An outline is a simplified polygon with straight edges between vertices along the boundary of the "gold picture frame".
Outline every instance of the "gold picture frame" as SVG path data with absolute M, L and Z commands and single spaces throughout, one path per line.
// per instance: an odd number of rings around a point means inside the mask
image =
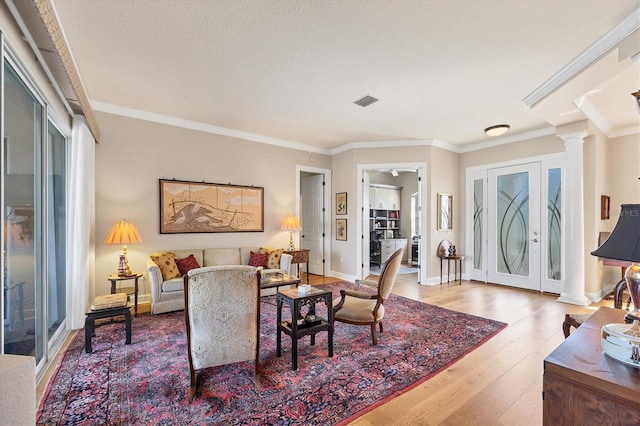
M 347 219 L 336 219 L 336 240 L 341 241 L 347 241 Z
M 601 220 L 605 220 L 610 219 L 610 197 L 605 195 L 601 195 Z
M 437 218 L 438 230 L 449 230 L 453 229 L 453 197 L 451 194 L 441 193 L 437 193 L 437 209 L 438 207 Z
M 340 193 L 336 193 L 336 215 L 346 215 L 347 213 L 347 194 L 346 192 L 342 192 Z
M 159 179 L 160 203 L 160 234 L 193 233 L 257 232 L 264 232 L 264 188 L 260 187 Z

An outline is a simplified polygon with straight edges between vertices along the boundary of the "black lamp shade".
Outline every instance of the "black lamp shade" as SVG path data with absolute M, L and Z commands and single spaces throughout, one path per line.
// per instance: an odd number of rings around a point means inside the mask
M 617 224 L 607 240 L 597 249 L 590 254 L 599 257 L 623 261 L 640 262 L 640 204 L 623 204 Z

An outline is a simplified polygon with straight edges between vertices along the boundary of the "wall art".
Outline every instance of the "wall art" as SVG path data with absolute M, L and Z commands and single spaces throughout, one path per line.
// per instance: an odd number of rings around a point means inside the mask
M 342 241 L 346 241 L 347 239 L 347 219 L 336 219 L 336 240 Z
M 264 232 L 264 188 L 260 187 L 160 179 L 159 183 L 160 197 L 160 234 L 189 233 L 255 232 Z
M 346 192 L 342 192 L 340 193 L 336 193 L 336 215 L 346 215 L 347 213 L 347 194 Z

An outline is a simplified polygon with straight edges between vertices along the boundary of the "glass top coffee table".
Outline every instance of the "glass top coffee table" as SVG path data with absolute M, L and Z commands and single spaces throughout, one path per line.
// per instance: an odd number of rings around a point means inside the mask
M 270 272 L 261 274 L 260 285 L 260 289 L 277 288 L 283 286 L 288 286 L 295 285 L 297 288 L 301 281 L 299 278 L 294 277 L 278 272 Z

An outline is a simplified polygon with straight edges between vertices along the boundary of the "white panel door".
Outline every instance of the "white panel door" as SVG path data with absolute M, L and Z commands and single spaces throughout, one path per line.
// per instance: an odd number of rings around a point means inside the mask
M 310 250 L 309 266 L 309 272 L 318 275 L 324 275 L 324 264 L 323 260 L 324 246 L 324 240 L 323 236 L 324 230 L 324 215 L 323 211 L 324 205 L 323 175 L 320 174 L 316 175 L 306 176 L 301 178 L 302 195 L 302 247 Z
M 541 235 L 540 230 L 540 167 L 539 162 L 521 165 L 488 170 L 488 266 L 488 280 L 494 283 L 534 290 L 541 290 L 540 273 Z

